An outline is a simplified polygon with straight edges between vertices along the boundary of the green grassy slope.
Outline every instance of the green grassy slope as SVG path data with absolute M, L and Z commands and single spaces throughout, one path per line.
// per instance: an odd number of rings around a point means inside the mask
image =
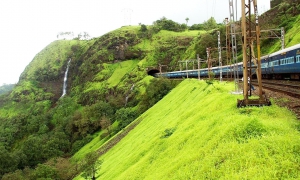
M 102 71 L 101 71 L 94 77 L 93 82 L 86 82 L 86 91 L 89 91 L 104 88 L 107 83 L 109 88 L 114 87 L 118 85 L 124 77 L 124 76 L 135 68 L 138 61 L 134 60 L 128 60 L 126 61 L 125 61 L 113 64 L 108 64 L 104 63 L 103 65 L 104 67 Z M 107 78 L 107 80 L 103 80 L 106 78 Z
M 283 26 L 279 25 L 278 27 L 275 27 L 279 29 L 282 27 L 284 27 L 286 32 L 285 33 L 285 47 L 289 47 L 294 45 L 299 44 L 300 40 L 300 34 L 298 33 L 300 26 L 300 15 L 297 15 L 299 16 L 291 17 L 288 20 L 284 18 L 283 21 L 286 21 Z M 281 49 L 281 43 L 280 39 L 272 39 L 273 43 L 266 45 L 262 45 L 262 51 L 263 55 L 269 54 L 277 51 Z M 271 39 L 266 39 L 268 40 L 262 40 L 262 42 L 267 41 L 271 41 Z M 269 28 L 267 29 L 271 29 L 273 28 Z
M 114 65 L 119 67 L 113 72 L 113 73 L 109 79 L 106 81 L 108 82 L 110 86 L 116 86 L 119 82 L 120 84 L 121 79 L 123 78 L 125 74 L 131 71 L 135 68 L 138 61 L 131 60 L 123 62 L 116 64 Z
M 292 25 L 291 25 L 292 27 L 286 35 L 286 45 L 287 47 L 295 45 L 299 43 L 300 41 L 300 34 L 298 33 L 300 26 L 300 15 L 296 16 L 298 17 L 294 17 L 294 21 Z
M 104 160 L 101 170 L 97 174 L 98 179 L 215 179 L 290 179 L 299 179 L 300 145 L 300 126 L 294 115 L 286 109 L 282 109 L 275 105 L 268 107 L 258 107 L 236 108 L 236 100 L 240 97 L 229 93 L 234 89 L 233 84 L 224 82 L 215 82 L 211 86 L 202 81 L 188 79 L 182 82 L 163 99 L 140 117 L 141 123 L 114 147 L 100 158 Z

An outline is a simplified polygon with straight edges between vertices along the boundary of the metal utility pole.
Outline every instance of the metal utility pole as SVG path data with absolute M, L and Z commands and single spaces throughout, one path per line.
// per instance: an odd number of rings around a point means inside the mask
M 249 105 L 253 106 L 257 106 L 270 105 L 270 101 L 262 96 L 261 68 L 260 49 L 260 31 L 258 23 L 258 19 L 257 0 L 246 0 L 248 2 L 246 5 L 245 0 L 242 0 L 241 6 L 242 10 L 242 22 L 241 26 L 242 30 L 242 38 L 243 60 L 243 80 L 244 78 L 243 87 L 244 87 L 243 91 L 244 99 L 238 101 L 237 107 L 249 106 Z M 259 99 L 248 99 L 248 87 L 251 95 L 251 85 L 248 81 L 248 76 L 251 79 L 252 68 L 256 70 L 257 79 L 259 88 L 258 86 Z M 253 2 L 255 18 L 255 22 L 251 22 L 251 2 Z M 255 54 L 253 45 L 256 40 L 256 54 Z M 252 66 L 252 61 L 253 61 L 256 66 Z
M 216 60 L 217 59 L 212 59 L 211 56 L 211 51 L 215 49 L 210 47 L 208 48 L 206 48 L 207 55 L 207 59 L 208 71 L 208 76 L 210 80 L 211 78 L 211 74 L 212 76 L 211 70 L 212 66 L 212 62 L 215 62 Z
M 236 33 L 235 18 L 234 11 L 233 0 L 229 0 L 229 4 L 230 20 L 230 27 L 231 41 L 232 59 L 232 63 L 234 64 L 233 69 L 234 75 L 235 87 L 235 91 L 238 92 L 239 90 L 239 85 L 238 87 L 239 80 L 238 71 L 237 62 L 238 64 L 237 55 L 237 42 Z
M 285 35 L 284 27 L 281 27 L 281 48 L 284 49 L 285 47 L 285 37 L 284 39 Z
M 221 52 L 221 48 L 220 35 L 220 31 L 218 31 L 218 48 L 219 60 L 220 74 L 220 81 L 222 81 L 222 65 Z
M 210 80 L 211 76 L 211 68 L 212 64 L 211 59 L 211 52 L 210 54 L 211 48 L 206 48 L 207 56 L 208 71 L 208 76 Z
M 226 28 L 226 62 L 228 66 L 229 64 L 229 63 L 231 55 L 230 39 L 229 38 L 230 34 L 229 33 L 230 31 L 228 18 L 225 18 Z M 229 78 L 229 72 L 227 69 L 227 72 L 226 77 Z M 232 72 L 231 74 L 231 79 L 232 77 Z M 230 63 L 230 67 L 231 69 L 231 65 Z
M 267 35 L 262 35 L 261 39 L 263 39 L 276 38 L 281 40 L 281 49 L 284 49 L 285 47 L 285 34 L 284 27 L 279 28 L 281 29 L 276 29 L 262 30 L 259 32 L 264 33 L 266 32 L 270 34 L 266 36 Z M 275 32 L 277 31 L 280 31 L 280 35 L 277 35 L 279 34 Z
M 161 75 L 162 73 L 162 67 L 169 67 L 166 65 L 159 64 L 159 70 Z
M 187 78 L 189 78 L 188 75 L 188 70 L 187 61 L 185 62 L 186 66 L 186 74 Z
M 186 71 L 186 77 L 189 78 L 188 73 L 188 63 L 191 62 L 193 63 L 193 70 L 194 68 L 194 62 L 197 60 L 195 59 L 189 59 L 191 60 L 186 60 L 178 61 L 178 63 L 186 63 L 185 64 L 187 73 Z M 179 64 L 180 66 L 180 71 L 182 71 L 182 66 L 183 65 Z
M 198 68 L 198 78 L 200 81 L 200 72 L 201 66 L 201 62 L 206 62 L 206 60 L 202 59 L 199 58 L 199 54 L 197 54 Z

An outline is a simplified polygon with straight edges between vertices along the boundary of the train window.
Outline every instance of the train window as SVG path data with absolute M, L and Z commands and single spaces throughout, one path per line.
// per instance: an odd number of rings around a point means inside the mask
M 267 68 L 267 63 L 262 63 L 261 66 L 263 68 Z
M 296 63 L 300 63 L 300 55 L 299 55 L 297 56 L 296 57 Z
M 294 59 L 295 58 L 292 57 L 288 58 L 287 63 L 288 64 L 293 64 L 294 63 Z
M 278 66 L 279 64 L 279 60 L 274 60 L 276 61 L 270 62 L 271 67 L 272 66 Z

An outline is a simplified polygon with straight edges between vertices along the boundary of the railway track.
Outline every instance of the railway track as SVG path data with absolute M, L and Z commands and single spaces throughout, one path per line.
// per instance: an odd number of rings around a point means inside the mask
M 277 92 L 283 93 L 292 97 L 299 98 L 300 100 L 300 84 L 297 80 L 297 82 L 291 81 L 280 81 L 268 80 L 264 80 L 262 83 L 262 87 L 265 89 L 271 90 Z M 258 84 L 253 82 L 252 85 L 257 86 L 258 86 Z
M 272 97 L 275 103 L 281 107 L 285 107 L 289 109 L 294 112 L 299 120 L 300 120 L 300 82 L 298 81 L 289 81 L 269 80 L 263 80 L 262 82 L 262 86 L 268 97 Z M 253 85 L 257 87 L 257 83 L 252 83 Z

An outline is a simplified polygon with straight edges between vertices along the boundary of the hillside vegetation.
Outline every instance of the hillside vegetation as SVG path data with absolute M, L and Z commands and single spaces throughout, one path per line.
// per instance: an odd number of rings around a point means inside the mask
M 221 32 L 221 44 L 225 47 L 225 24 L 217 24 L 213 17 L 200 24 L 195 24 L 189 27 L 185 24 L 180 24 L 163 17 L 151 25 L 127 26 L 112 31 L 102 36 L 87 40 L 76 38 L 72 40 L 58 40 L 51 43 L 36 55 L 21 75 L 19 81 L 11 91 L 0 95 L 0 175 L 1 179 L 72 179 L 80 174 L 86 177 L 90 175 L 87 169 L 96 164 L 104 166 L 96 175 L 111 178 L 123 178 L 126 173 L 130 177 L 138 179 L 139 175 L 146 178 L 161 177 L 179 177 L 200 176 L 200 172 L 208 172 L 200 168 L 211 167 L 211 163 L 221 164 L 218 168 L 228 168 L 230 163 L 238 163 L 232 159 L 220 160 L 214 155 L 224 155 L 214 150 L 225 146 L 241 148 L 237 153 L 243 158 L 250 155 L 243 151 L 252 141 L 269 144 L 269 136 L 281 133 L 282 146 L 295 148 L 284 154 L 278 154 L 273 143 L 269 147 L 263 146 L 265 155 L 277 156 L 269 161 L 277 162 L 279 158 L 288 159 L 285 164 L 277 164 L 273 166 L 277 174 L 269 177 L 285 177 L 285 171 L 279 167 L 290 167 L 291 175 L 297 177 L 291 156 L 298 153 L 298 147 L 290 136 L 298 137 L 293 116 L 287 111 L 277 107 L 236 109 L 230 105 L 233 98 L 227 94 L 232 85 L 214 83 L 210 86 L 203 82 L 185 81 L 161 103 L 165 105 L 158 105 L 147 111 L 181 82 L 147 76 L 147 71 L 152 68 L 157 69 L 161 66 L 163 71 L 179 70 L 178 60 L 195 59 L 197 54 L 205 60 L 207 47 L 217 48 L 217 31 Z M 266 28 L 278 28 L 283 25 L 286 27 L 287 47 L 299 43 L 300 34 L 295 34 L 299 27 L 299 15 L 294 15 L 278 7 L 284 12 L 270 22 Z M 200 153 L 196 157 L 187 150 L 179 156 L 176 143 L 173 138 L 182 143 L 182 149 L 192 146 L 184 143 L 194 136 L 201 141 L 192 140 Z M 280 43 L 278 39 L 262 41 L 262 53 L 266 54 L 280 49 Z M 70 60 L 67 82 L 67 94 L 61 98 L 65 71 Z M 190 172 L 187 162 L 192 165 L 193 161 L 203 164 L 203 160 L 213 161 Z M 115 161 L 130 153 L 129 159 L 121 162 L 117 169 L 110 169 Z M 253 159 L 246 167 L 247 171 L 259 172 Z M 138 155 L 126 146 L 137 145 L 141 142 L 141 151 Z M 170 162 L 184 170 L 169 174 L 175 171 L 165 167 Z M 229 170 L 232 178 L 237 173 L 247 173 L 240 171 L 244 166 Z M 204 98 L 208 98 L 203 102 L 198 99 L 196 106 L 187 99 L 200 97 Z M 215 109 L 214 113 L 205 116 L 205 106 Z M 275 125 L 265 117 L 269 113 L 276 121 Z M 226 52 L 222 51 L 222 63 L 226 65 Z M 159 145 L 150 151 L 148 142 Z M 125 147 L 124 151 L 116 152 L 120 143 Z M 290 117 L 291 121 L 285 119 L 279 110 Z M 291 139 L 291 145 L 284 141 L 285 136 Z M 222 177 L 217 172 L 207 177 Z M 194 111 L 199 111 L 203 113 L 194 118 Z M 222 95 L 218 102 L 214 93 Z M 291 130 L 291 135 L 284 131 L 284 127 Z M 191 107 L 184 112 L 183 104 Z M 214 156 L 219 162 L 206 158 Z M 218 111 L 234 117 L 222 116 Z M 218 118 L 225 118 L 226 126 Z M 149 138 L 143 139 L 143 130 Z M 174 147 L 174 152 L 169 151 L 169 146 Z M 104 161 L 96 161 L 100 155 Z M 204 141 L 214 144 L 205 146 Z M 213 52 L 212 57 L 217 57 L 217 52 Z M 229 138 L 222 142 L 223 135 Z M 208 135 L 222 133 L 215 137 Z M 154 169 L 160 167 L 160 174 Z M 283 124 L 281 130 L 277 124 Z M 206 134 L 206 139 L 199 138 Z M 180 128 L 185 126 L 186 132 Z M 263 112 L 260 117 L 257 112 Z M 205 148 L 201 150 L 200 143 Z M 203 62 L 202 67 L 208 66 Z M 259 177 L 266 177 L 265 173 Z M 173 162 L 168 160 L 173 157 Z M 228 110 L 223 112 L 223 108 Z M 161 169 L 166 168 L 165 172 Z
M 208 179 L 296 179 L 300 177 L 299 171 L 300 151 L 300 124 L 292 113 L 287 110 L 274 105 L 267 107 L 260 107 L 236 108 L 236 99 L 243 97 L 229 93 L 235 89 L 233 83 L 219 82 L 209 83 L 192 79 L 188 79 L 182 82 L 165 97 L 135 121 L 142 120 L 132 131 L 107 153 L 100 157 L 103 161 L 102 167 L 97 173 L 98 179 Z M 82 179 L 79 175 L 78 179 Z

